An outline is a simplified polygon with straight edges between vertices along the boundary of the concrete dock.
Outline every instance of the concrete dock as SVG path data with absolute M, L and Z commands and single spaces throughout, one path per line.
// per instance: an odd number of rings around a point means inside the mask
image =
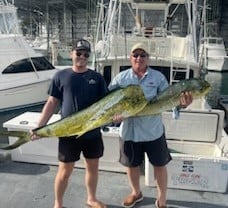
M 1 160 L 0 165 L 0 208 L 52 208 L 54 195 L 53 192 L 53 187 L 55 175 L 57 171 L 57 166 L 26 163 L 12 161 L 9 156 L 6 155 L 5 160 Z M 176 208 L 228 208 L 228 193 L 218 193 L 184 190 L 172 189 L 168 189 L 168 194 L 167 198 L 169 207 Z M 127 177 L 125 173 L 112 172 L 108 171 L 99 171 L 99 180 L 97 192 L 98 198 L 107 204 L 107 207 L 112 208 L 121 208 L 121 199 L 129 193 L 130 189 L 128 185 Z M 64 206 L 67 208 L 85 208 L 86 193 L 84 183 L 84 168 L 75 168 L 68 187 L 64 200 Z M 142 172 L 141 181 L 141 186 L 144 197 L 143 201 L 139 203 L 134 207 L 149 208 L 153 208 L 156 197 L 156 188 L 145 186 L 144 174 Z

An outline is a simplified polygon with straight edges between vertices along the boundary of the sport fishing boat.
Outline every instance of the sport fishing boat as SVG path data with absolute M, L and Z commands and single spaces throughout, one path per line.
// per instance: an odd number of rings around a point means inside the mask
M 5 0 L 1 0 L 0 3 L 0 69 L 0 112 L 4 111 L 43 103 L 47 98 L 47 91 L 49 83 L 53 75 L 57 71 L 55 68 L 42 54 L 35 52 L 33 48 L 29 46 L 29 45 L 23 36 L 20 30 L 18 20 L 16 7 Z
M 226 49 L 224 41 L 219 30 L 218 17 L 219 13 L 222 11 L 217 8 L 221 8 L 221 2 L 214 3 L 207 0 L 204 0 L 203 3 L 202 7 L 201 30 L 200 34 L 199 59 L 202 60 L 203 67 L 207 69 L 209 71 L 215 71 L 221 72 L 228 71 L 228 58 Z M 222 19 L 226 17 L 221 18 Z
M 130 67 L 129 58 L 130 49 L 136 42 L 143 42 L 148 48 L 150 59 L 150 65 L 154 68 L 161 71 L 165 74 L 171 84 L 179 80 L 194 77 L 198 77 L 201 73 L 198 62 L 197 35 L 197 20 L 196 15 L 193 15 L 197 8 L 196 1 L 177 0 L 179 1 L 150 1 L 128 0 L 110 0 L 107 7 L 102 0 L 100 3 L 100 9 L 97 26 L 97 30 L 95 43 L 95 55 L 93 64 L 95 68 L 103 74 L 108 84 L 114 75 L 125 69 Z

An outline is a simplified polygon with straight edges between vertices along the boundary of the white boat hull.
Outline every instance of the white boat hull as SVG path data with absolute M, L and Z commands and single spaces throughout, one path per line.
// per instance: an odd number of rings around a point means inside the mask
M 8 110 L 12 110 L 15 109 L 43 103 L 47 100 L 47 95 L 48 97 L 47 91 L 50 81 L 50 80 L 46 79 L 46 80 L 34 82 L 26 85 L 16 86 L 13 87 L 8 89 L 0 90 L 0 101 L 1 99 L 0 106 L 0 112 Z
M 208 57 L 207 60 L 207 69 L 211 71 L 228 71 L 228 56 L 224 56 L 218 57 L 214 56 L 212 57 Z
M 204 66 L 207 70 L 212 71 L 217 71 L 221 72 L 224 71 L 228 71 L 228 57 L 226 53 L 225 45 L 223 39 L 220 37 L 206 37 L 208 38 L 203 38 L 200 47 L 200 53 L 203 57 L 204 55 Z

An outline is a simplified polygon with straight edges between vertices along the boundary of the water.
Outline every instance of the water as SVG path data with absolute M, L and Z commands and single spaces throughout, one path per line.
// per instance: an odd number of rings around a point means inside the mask
M 216 108 L 218 103 L 217 104 L 218 98 L 222 95 L 227 96 L 228 98 L 228 72 L 222 72 L 224 73 L 216 72 L 209 72 L 206 76 L 206 78 L 205 79 L 211 84 L 212 88 L 207 97 L 207 100 L 210 105 L 214 108 Z

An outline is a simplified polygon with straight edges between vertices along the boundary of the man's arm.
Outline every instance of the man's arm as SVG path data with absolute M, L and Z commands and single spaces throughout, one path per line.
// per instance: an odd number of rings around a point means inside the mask
M 49 97 L 42 110 L 41 115 L 39 119 L 37 127 L 40 127 L 46 125 L 49 120 L 54 113 L 59 103 L 59 100 L 56 98 L 52 96 L 49 96 Z M 31 139 L 34 140 L 39 139 L 39 138 L 31 129 L 30 133 L 31 131 Z
M 54 113 L 59 103 L 59 100 L 56 98 L 52 96 L 49 96 L 49 97 L 42 110 L 40 118 L 38 122 L 38 127 L 45 125 Z

